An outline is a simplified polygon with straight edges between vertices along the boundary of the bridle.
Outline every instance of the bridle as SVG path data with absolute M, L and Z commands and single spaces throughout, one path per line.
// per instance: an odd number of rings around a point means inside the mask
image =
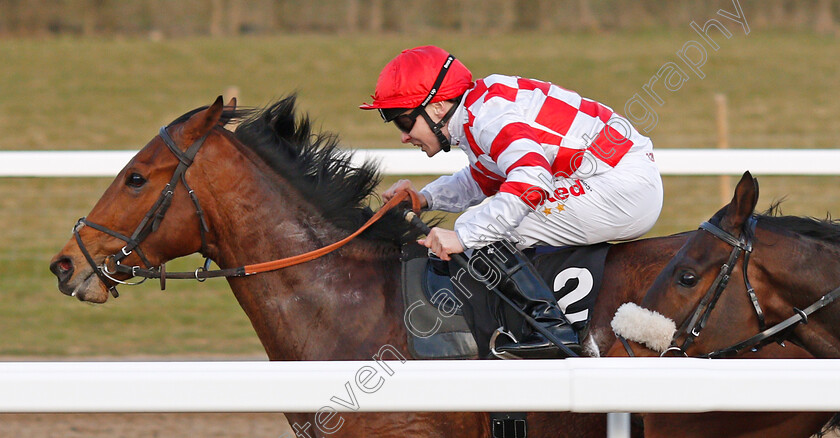
M 138 285 L 150 278 L 160 278 L 161 290 L 165 289 L 165 279 L 194 279 L 200 282 L 208 278 L 223 277 L 242 277 L 259 273 L 272 271 L 312 260 L 339 248 L 360 234 L 389 211 L 410 196 L 412 212 L 419 214 L 420 208 L 419 200 L 413 192 L 400 192 L 384 205 L 357 230 L 345 238 L 328 246 L 299 255 L 267 262 L 225 269 L 209 270 L 211 260 L 207 258 L 203 266 L 191 272 L 166 272 L 165 263 L 154 268 L 139 246 L 151 233 L 157 230 L 171 204 L 174 193 L 179 181 L 184 185 L 194 205 L 199 224 L 201 239 L 200 253 L 206 254 L 208 226 L 204 212 L 195 193 L 186 181 L 186 171 L 192 164 L 197 154 L 212 130 L 193 142 L 183 153 L 176 145 L 165 127 L 160 128 L 159 135 L 172 153 L 178 158 L 179 162 L 170 180 L 164 187 L 159 197 L 137 226 L 132 234 L 128 236 L 88 220 L 84 217 L 79 219 L 73 229 L 75 240 L 88 263 L 103 284 L 115 283 L 107 288 L 116 299 L 119 295 L 115 284 Z M 87 226 L 127 243 L 116 253 L 106 257 L 98 266 L 82 241 L 79 231 Z M 121 263 L 129 256 L 135 251 L 144 266 L 129 266 Z M 130 283 L 113 277 L 120 274 L 126 274 L 132 277 L 142 277 L 141 281 Z
M 760 331 L 766 328 L 764 314 L 758 302 L 754 289 L 751 285 L 747 274 L 750 255 L 753 249 L 753 239 L 757 221 L 754 216 L 750 216 L 744 226 L 741 234 L 738 238 L 709 222 L 703 222 L 698 229 L 706 231 L 733 247 L 728 259 L 722 266 L 719 273 L 692 314 L 682 325 L 673 336 L 670 347 L 663 352 L 663 356 L 669 352 L 684 354 L 705 327 L 711 313 L 727 285 L 736 264 L 741 255 L 744 255 L 743 270 L 743 276 L 746 289 L 759 323 Z M 684 338 L 682 345 L 677 345 L 680 338 Z
M 128 236 L 88 220 L 84 217 L 79 219 L 72 231 L 76 241 L 86 259 L 103 284 L 108 284 L 108 279 L 117 284 L 134 285 L 142 283 L 153 275 L 142 275 L 140 266 L 126 266 L 120 263 L 135 251 L 148 271 L 159 273 L 166 271 L 162 264 L 158 269 L 151 268 L 152 264 L 139 246 L 151 233 L 157 230 L 171 204 L 174 192 L 180 180 L 187 190 L 194 205 L 200 224 L 201 250 L 204 254 L 206 247 L 206 234 L 209 230 L 204 213 L 197 197 L 186 181 L 186 172 L 211 131 L 198 139 L 184 152 L 179 149 L 164 126 L 160 128 L 159 135 L 172 153 L 178 158 L 179 162 L 170 180 L 164 187 L 156 202 L 150 208 L 132 234 Z M 83 242 L 79 233 L 83 225 L 124 241 L 126 245 L 113 255 L 106 257 L 102 265 L 97 266 Z M 133 277 L 141 276 L 145 278 L 139 282 L 130 283 L 113 278 L 118 274 L 129 274 Z M 108 289 L 115 298 L 119 296 L 115 284 Z M 198 269 L 194 276 L 198 280 Z
M 766 328 L 764 313 L 761 308 L 754 290 L 749 281 L 748 272 L 749 257 L 753 250 L 753 242 L 757 221 L 756 216 L 750 216 L 743 226 L 741 236 L 737 238 L 719 227 L 709 222 L 703 222 L 699 228 L 708 232 L 733 247 L 727 262 L 723 264 L 718 275 L 692 314 L 682 325 L 673 336 L 670 347 L 663 352 L 662 356 L 670 353 L 687 356 L 686 352 L 703 330 L 714 307 L 727 285 L 739 257 L 742 253 L 744 257 L 742 272 L 747 293 L 759 323 L 759 333 L 732 346 L 701 355 L 698 357 L 711 358 L 726 357 L 736 355 L 748 349 L 755 351 L 767 344 L 776 341 L 780 342 L 784 341 L 789 330 L 799 324 L 808 322 L 808 316 L 831 303 L 840 295 L 840 286 L 823 296 L 811 305 L 804 309 L 793 308 L 794 315 L 770 328 Z M 682 345 L 678 345 L 678 340 L 684 338 Z

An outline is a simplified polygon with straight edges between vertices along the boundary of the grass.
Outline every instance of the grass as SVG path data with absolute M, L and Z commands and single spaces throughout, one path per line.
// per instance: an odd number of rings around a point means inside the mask
M 834 147 L 840 128 L 834 117 L 840 109 L 836 93 L 836 60 L 840 54 L 840 47 L 833 38 L 805 34 L 749 33 L 733 28 L 732 39 L 718 38 L 720 50 L 709 50 L 702 81 L 675 56 L 686 41 L 699 39 L 696 34 L 659 32 L 586 35 L 497 35 L 479 38 L 444 34 L 425 37 L 292 35 L 272 38 L 170 40 L 155 42 L 139 39 L 107 40 L 65 38 L 54 40 L 0 40 L 0 58 L 6 62 L 0 74 L 4 95 L 0 103 L 0 149 L 116 149 L 139 148 L 155 133 L 156 128 L 190 109 L 207 104 L 231 86 L 239 87 L 242 104 L 260 105 L 297 90 L 301 104 L 324 127 L 341 133 L 347 145 L 359 147 L 394 146 L 396 136 L 378 122 L 374 114 L 355 109 L 371 94 L 380 68 L 402 48 L 428 43 L 438 44 L 458 55 L 478 77 L 496 72 L 546 79 L 623 111 L 624 105 L 634 94 L 646 95 L 641 89 L 666 62 L 678 63 L 690 77 L 678 91 L 670 92 L 657 85 L 665 105 L 654 107 L 660 119 L 651 136 L 659 147 L 715 146 L 714 93 L 727 94 L 733 147 Z
M 622 110 L 624 105 L 665 62 L 680 62 L 675 53 L 696 34 L 649 32 L 628 34 L 467 36 L 438 34 L 425 37 L 288 35 L 274 38 L 192 39 L 155 42 L 137 39 L 105 40 L 86 39 L 0 40 L 0 56 L 5 62 L 0 74 L 0 150 L 63 149 L 137 149 L 147 142 L 160 126 L 192 108 L 210 103 L 229 86 L 238 86 L 243 104 L 260 105 L 297 90 L 301 107 L 312 114 L 317 124 L 339 133 L 350 147 L 396 147 L 396 131 L 379 123 L 377 115 L 355 109 L 371 93 L 379 68 L 402 48 L 429 43 L 446 47 L 461 58 L 478 77 L 497 72 L 547 79 Z M 151 284 L 122 289 L 122 296 L 101 306 L 83 305 L 58 293 L 47 262 L 70 237 L 70 226 L 90 209 L 111 181 L 100 178 L 63 178 L 41 179 L 2 178 L 0 182 L 0 302 L 0 355 L 7 357 L 57 357 L 172 355 L 262 355 L 262 347 L 223 279 L 203 283 L 170 281 L 164 293 Z M 732 147 L 836 147 L 840 131 L 835 115 L 840 113 L 836 67 L 840 47 L 834 39 L 802 34 L 750 33 L 732 27 L 733 38 L 720 40 L 721 50 L 708 52 L 704 80 L 693 76 L 676 92 L 662 92 L 666 104 L 655 107 L 660 120 L 651 135 L 657 147 L 709 147 L 715 145 L 714 93 L 728 95 Z M 692 229 L 722 206 L 716 177 L 666 177 L 665 208 L 652 236 Z M 826 211 L 840 211 L 840 202 L 831 189 L 840 183 L 839 177 L 761 177 L 761 208 L 786 195 L 785 213 L 823 217 Z M 202 260 L 191 258 L 173 263 L 168 269 L 193 269 Z M 432 178 L 413 178 L 419 188 Z M 387 177 L 385 186 L 397 178 Z

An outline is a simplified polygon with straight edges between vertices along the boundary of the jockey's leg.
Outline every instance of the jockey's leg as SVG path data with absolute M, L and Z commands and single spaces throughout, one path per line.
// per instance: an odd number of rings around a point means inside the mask
M 580 354 L 581 350 L 577 334 L 557 304 L 552 292 L 526 257 L 506 241 L 491 244 L 475 251 L 471 257 L 485 263 L 499 274 L 496 287 L 556 338 L 575 353 Z M 562 358 L 561 350 L 537 331 L 527 327 L 508 327 L 521 338 L 516 342 L 506 337 L 497 338 L 495 350 L 501 353 L 509 353 L 522 358 Z M 472 263 L 479 263 L 475 259 Z
M 487 290 L 483 283 L 469 274 L 466 270 L 454 261 L 449 261 L 449 270 L 453 286 L 453 291 L 457 297 L 463 304 L 461 308 L 466 322 L 476 342 L 478 349 L 479 358 L 490 358 L 490 341 L 494 332 L 499 326 L 495 312 L 497 298 Z

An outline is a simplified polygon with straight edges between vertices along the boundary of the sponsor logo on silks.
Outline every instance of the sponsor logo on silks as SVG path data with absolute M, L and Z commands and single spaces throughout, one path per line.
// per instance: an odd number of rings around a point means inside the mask
M 557 187 L 554 192 L 553 196 L 549 196 L 546 200 L 546 204 L 544 204 L 540 210 L 546 216 L 555 212 L 560 213 L 565 210 L 565 201 L 571 197 L 578 197 L 586 194 L 586 190 L 590 189 L 589 185 L 582 181 L 577 179 L 575 179 L 571 185 L 567 187 Z M 554 206 L 545 205 L 549 203 L 558 203 Z
M 651 162 L 655 162 L 654 154 L 652 153 L 646 153 L 646 155 L 649 159 Z
M 525 203 L 535 211 L 540 212 L 547 216 L 555 212 L 559 213 L 565 210 L 564 202 L 571 197 L 577 197 L 585 195 L 591 188 L 585 181 L 577 179 L 573 180 L 569 186 L 557 186 L 561 184 L 567 184 L 569 180 L 564 178 L 555 180 L 555 189 L 551 196 L 545 197 L 546 192 L 538 187 L 534 186 L 525 191 L 520 197 Z M 556 203 L 556 205 L 547 205 Z
M 584 185 L 585 185 L 581 180 L 575 179 L 573 183 L 568 187 L 560 187 L 556 188 L 552 196 L 548 197 L 547 201 L 550 202 L 564 201 L 570 197 L 576 197 L 584 195 L 586 192 Z M 589 188 L 587 184 L 585 188 Z

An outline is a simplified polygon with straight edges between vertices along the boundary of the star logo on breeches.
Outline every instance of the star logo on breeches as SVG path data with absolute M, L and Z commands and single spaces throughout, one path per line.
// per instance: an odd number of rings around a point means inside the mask
M 546 207 L 542 209 L 542 212 L 547 216 L 553 213 L 553 208 L 551 207 Z M 559 205 L 555 206 L 557 213 L 563 212 L 565 210 L 565 206 L 562 204 L 557 204 Z

